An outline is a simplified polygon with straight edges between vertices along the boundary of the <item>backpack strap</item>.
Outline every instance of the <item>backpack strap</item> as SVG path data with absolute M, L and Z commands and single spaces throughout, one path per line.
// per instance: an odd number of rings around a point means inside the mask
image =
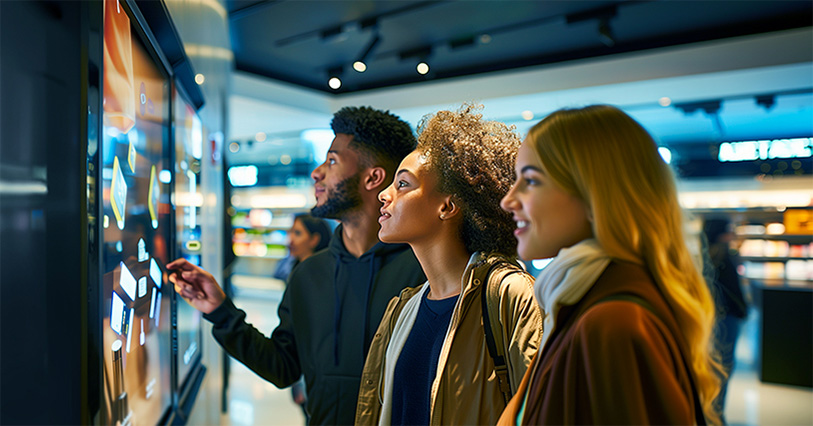
M 651 304 L 640 296 L 630 293 L 617 293 L 604 298 L 595 303 L 593 306 L 606 302 L 613 301 L 625 301 L 634 303 L 646 309 L 662 322 L 666 324 Z M 693 371 L 690 367 L 685 357 L 681 350 L 681 358 L 686 369 L 689 381 L 691 387 L 693 400 L 695 408 L 695 420 L 698 426 L 707 425 L 706 420 L 703 412 L 703 408 L 698 396 L 698 392 L 693 377 Z
M 500 389 L 503 394 L 506 404 L 511 400 L 512 392 L 505 355 L 502 329 L 499 320 L 500 285 L 505 278 L 511 274 L 523 271 L 520 267 L 510 262 L 498 260 L 486 269 L 485 273 L 476 278 L 482 282 L 481 300 L 482 304 L 482 321 L 487 347 L 494 364 L 494 371 L 498 381 Z M 495 333 L 494 329 L 500 331 Z

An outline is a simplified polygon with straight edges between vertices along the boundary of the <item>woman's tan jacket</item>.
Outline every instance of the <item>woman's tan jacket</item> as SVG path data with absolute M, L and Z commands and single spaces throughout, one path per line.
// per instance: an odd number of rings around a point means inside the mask
M 488 303 L 499 303 L 500 330 L 494 329 L 494 333 L 501 332 L 504 349 L 512 393 L 515 392 L 538 347 L 542 334 L 542 316 L 533 295 L 533 277 L 523 271 L 509 274 L 498 273 L 500 268 L 518 268 L 505 262 L 503 258 L 495 256 L 487 257 L 475 252 L 463 274 L 461 295 L 453 311 L 448 334 L 443 344 L 438 362 L 438 374 L 433 383 L 430 398 L 430 425 L 495 424 L 506 404 L 494 371 L 494 363 L 488 351 L 483 328 L 481 292 L 483 288 L 482 282 L 498 276 L 504 277 L 499 284 L 499 300 Z M 385 356 L 396 323 L 406 303 L 424 287 L 403 289 L 400 296 L 391 300 L 371 344 L 362 374 L 355 423 L 359 425 L 388 424 L 390 419 L 380 419 L 384 397 Z M 500 264 L 492 269 L 492 265 L 501 260 Z

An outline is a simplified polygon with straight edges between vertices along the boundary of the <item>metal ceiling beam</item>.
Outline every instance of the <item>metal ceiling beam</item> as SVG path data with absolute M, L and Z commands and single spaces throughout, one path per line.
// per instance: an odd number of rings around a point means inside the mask
M 262 0 L 258 2 L 247 6 L 228 11 L 228 18 L 230 22 L 235 21 L 254 14 L 259 12 L 265 9 L 270 6 L 280 3 L 283 0 Z
M 280 39 L 275 42 L 275 46 L 282 47 L 296 42 L 301 40 L 320 36 L 323 32 L 332 30 L 336 28 L 344 28 L 349 24 L 358 22 L 360 28 L 365 29 L 373 26 L 368 23 L 373 22 L 379 23 L 381 19 L 403 14 L 449 2 L 451 0 L 430 0 L 415 3 L 375 15 L 366 16 L 362 18 L 338 23 L 325 28 L 307 31 Z

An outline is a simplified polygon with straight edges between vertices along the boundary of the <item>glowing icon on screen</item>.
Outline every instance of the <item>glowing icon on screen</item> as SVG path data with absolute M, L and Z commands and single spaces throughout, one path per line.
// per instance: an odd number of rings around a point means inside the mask
M 128 155 L 128 163 L 132 172 L 134 173 L 135 172 L 136 150 L 134 142 L 131 140 L 129 144 Z
M 122 335 L 122 326 L 125 320 L 124 304 L 123 300 L 119 297 L 117 293 L 113 292 L 112 295 L 112 301 L 110 317 L 110 326 L 117 334 Z
M 139 278 L 138 283 L 138 298 L 144 297 L 146 295 L 147 291 L 147 280 L 146 276 Z
M 139 342 L 141 346 L 143 346 L 145 342 L 144 322 L 142 318 L 140 323 L 141 327 L 139 335 Z
M 125 209 L 126 205 L 127 189 L 126 183 L 118 161 L 118 157 L 114 157 L 113 174 L 111 186 L 110 190 L 110 194 L 112 209 L 116 218 L 119 229 L 124 229 Z
M 130 352 L 132 332 L 133 331 L 133 327 L 134 309 L 132 308 L 130 309 L 128 327 L 126 331 L 127 335 L 126 352 L 128 353 Z
M 149 316 L 150 318 L 154 318 L 156 299 L 156 288 L 153 288 L 152 291 L 151 299 L 150 312 Z
M 162 272 L 154 258 L 150 260 L 150 275 L 153 281 L 159 289 L 162 285 Z
M 119 282 L 121 287 L 132 300 L 136 300 L 136 280 L 132 274 L 123 262 L 120 262 L 121 271 L 120 276 Z
M 148 201 L 148 206 L 153 228 L 157 230 L 158 224 L 158 217 L 157 213 L 160 194 L 160 184 L 157 178 L 155 164 L 151 167 L 149 192 Z
M 160 309 L 162 297 L 162 293 L 158 293 L 157 298 L 156 307 L 155 318 L 155 325 L 157 328 L 159 324 L 160 314 Z
M 147 260 L 149 256 L 146 250 L 146 244 L 143 238 L 140 238 L 138 242 L 138 262 L 142 262 Z
M 105 214 L 103 217 L 103 226 L 106 230 L 109 226 L 109 216 Z

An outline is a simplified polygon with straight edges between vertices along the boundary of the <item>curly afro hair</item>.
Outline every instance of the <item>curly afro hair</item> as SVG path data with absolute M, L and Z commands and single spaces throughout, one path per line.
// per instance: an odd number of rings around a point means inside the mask
M 390 112 L 364 106 L 362 107 L 344 107 L 335 113 L 331 122 L 331 127 L 334 133 L 341 133 L 353 136 L 352 146 L 361 154 L 363 165 L 368 167 L 375 165 L 383 166 L 387 170 L 390 180 L 394 173 L 395 169 L 403 158 L 416 148 L 416 139 L 409 124 Z
M 514 168 L 516 157 L 521 141 L 514 129 L 500 122 L 482 120 L 481 105 L 464 104 L 457 112 L 441 111 L 423 117 L 418 127 L 418 150 L 427 157 L 427 168 L 438 176 L 438 190 L 442 193 L 451 194 L 455 203 L 461 207 L 463 216 L 461 235 L 467 250 L 471 253 L 478 251 L 516 256 L 517 241 L 513 234 L 515 224 L 510 214 L 500 208 L 500 202 L 509 190 L 515 179 Z

